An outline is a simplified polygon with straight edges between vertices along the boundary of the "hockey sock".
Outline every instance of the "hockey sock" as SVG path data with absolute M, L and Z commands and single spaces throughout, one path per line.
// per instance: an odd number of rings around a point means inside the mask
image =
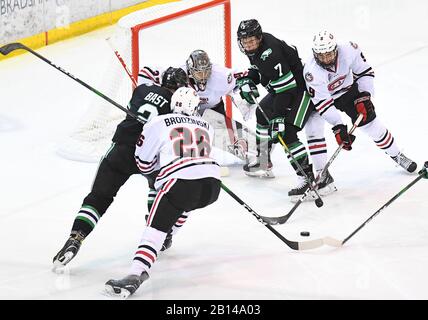
M 308 139 L 307 144 L 308 142 L 308 147 L 311 160 L 315 171 L 317 172 L 322 170 L 327 162 L 327 147 L 326 143 L 325 138 L 320 138 L 322 139 Z
M 300 173 L 301 174 L 299 169 L 296 163 L 294 162 L 296 161 L 303 167 L 304 165 L 308 163 L 308 154 L 307 154 L 305 146 L 299 141 L 296 142 L 288 145 L 289 151 L 293 156 L 292 158 L 287 152 L 287 157 L 296 173 Z
M 147 227 L 144 231 L 143 235 L 137 250 L 134 256 L 133 262 L 131 267 L 130 274 L 141 275 L 143 271 L 148 272 L 156 260 L 158 253 L 161 249 L 165 239 L 168 233 L 163 232 L 151 227 Z
M 171 234 L 174 235 L 178 232 L 187 220 L 189 215 L 190 215 L 190 212 L 183 212 L 181 216 L 179 217 L 175 223 L 172 228 Z
M 399 149 L 392 134 L 386 128 L 376 117 L 373 121 L 359 128 L 363 131 L 370 137 L 371 137 L 379 148 L 387 153 L 389 156 L 394 157 L 399 154 Z
M 101 216 L 95 208 L 91 206 L 87 205 L 83 205 L 79 211 L 76 218 L 75 218 L 72 229 L 72 232 L 76 232 L 81 231 L 87 236 L 95 227 L 101 217 Z
M 148 212 L 150 212 L 152 207 L 157 194 L 157 191 L 155 189 L 151 189 L 150 187 L 148 194 L 147 199 Z
M 267 143 L 268 140 L 269 142 L 269 126 L 257 124 L 256 129 L 256 138 L 257 146 L 259 147 L 260 144 Z

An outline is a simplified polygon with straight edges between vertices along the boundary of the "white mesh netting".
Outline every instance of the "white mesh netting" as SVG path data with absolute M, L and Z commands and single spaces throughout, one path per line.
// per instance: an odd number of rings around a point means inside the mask
M 212 61 L 219 64 L 224 64 L 226 50 L 224 29 L 225 21 L 223 4 L 200 11 L 192 13 L 139 31 L 139 68 L 146 66 L 158 67 L 182 66 L 192 50 L 201 49 L 207 51 Z M 112 48 L 105 73 L 99 76 L 102 80 L 98 87 L 101 92 L 123 106 L 127 105 L 132 93 L 132 83 L 113 51 L 119 52 L 130 71 L 137 60 L 131 53 L 132 42 L 131 28 L 142 23 L 206 3 L 211 2 L 207 0 L 186 0 L 152 7 L 132 13 L 120 19 L 112 36 L 107 40 Z M 56 151 L 63 157 L 74 160 L 91 162 L 98 161 L 108 148 L 117 125 L 125 116 L 123 112 L 101 98 L 95 95 L 78 125 Z

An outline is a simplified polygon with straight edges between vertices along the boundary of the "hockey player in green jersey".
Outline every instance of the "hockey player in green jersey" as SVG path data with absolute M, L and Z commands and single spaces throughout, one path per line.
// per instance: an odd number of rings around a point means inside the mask
M 257 124 L 257 158 L 243 167 L 245 172 L 248 176 L 272 176 L 272 164 L 270 156 L 272 143 L 278 143 L 278 134 L 283 139 L 293 157 L 288 154 L 289 160 L 299 179 L 299 184 L 288 193 L 292 200 L 300 197 L 309 187 L 314 178 L 313 168 L 309 161 L 308 154 L 305 147 L 296 134 L 305 126 L 312 161 L 316 171 L 320 171 L 324 168 L 317 163 L 325 163 L 327 152 L 323 129 L 317 131 L 319 121 L 323 121 L 315 111 L 309 95 L 306 91 L 305 82 L 303 78 L 303 66 L 296 48 L 287 44 L 268 33 L 263 32 L 261 27 L 256 19 L 242 21 L 239 25 L 237 33 L 238 44 L 242 52 L 246 54 L 251 64 L 247 75 L 237 80 L 237 87 L 240 91 L 241 97 L 251 104 L 256 104 L 252 97 L 259 97 L 257 85 L 261 84 L 267 89 L 268 93 L 260 102 L 260 106 L 263 111 L 256 110 Z M 325 194 L 334 189 L 332 176 L 327 172 L 320 182 L 319 189 L 321 194 Z M 294 160 L 298 162 L 298 166 Z

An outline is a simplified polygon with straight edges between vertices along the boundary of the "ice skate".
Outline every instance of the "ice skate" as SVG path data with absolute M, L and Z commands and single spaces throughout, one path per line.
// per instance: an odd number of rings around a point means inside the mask
M 306 191 L 311 185 L 315 178 L 314 177 L 312 170 L 312 165 L 310 165 L 304 169 L 307 176 L 302 175 L 299 171 L 298 176 L 298 183 L 297 187 L 294 188 L 289 191 L 288 194 L 289 197 L 291 202 L 297 202 Z M 314 192 L 310 191 L 306 197 L 305 200 L 315 200 L 316 196 Z
M 173 236 L 171 232 L 169 232 L 166 237 L 163 244 L 161 250 L 159 251 L 164 251 L 168 249 L 172 246 L 172 236 Z
M 407 171 L 411 173 L 415 172 L 417 168 L 417 164 L 413 161 L 408 158 L 402 153 L 400 152 L 397 156 L 393 157 L 391 157 L 395 162 Z
M 325 174 L 320 178 L 320 182 L 318 184 L 318 192 L 320 196 L 326 196 L 338 190 L 334 184 L 334 180 L 332 176 L 330 174 L 328 170 L 327 170 Z
M 81 231 L 72 233 L 70 237 L 66 242 L 62 249 L 57 253 L 53 259 L 53 271 L 55 271 L 59 268 L 66 266 L 76 255 L 79 250 L 83 240 L 84 240 L 85 236 Z
M 265 156 L 258 156 L 252 161 L 248 163 L 243 166 L 244 173 L 248 176 L 254 177 L 269 178 L 273 178 L 275 177 L 272 171 L 273 166 L 271 161 L 267 154 L 263 155 Z
M 143 272 L 140 276 L 136 275 L 129 275 L 119 280 L 114 280 L 112 279 L 106 282 L 105 287 L 105 292 L 111 296 L 118 297 L 125 299 L 131 295 L 135 293 L 135 292 L 140 286 L 143 282 L 149 278 L 148 272 Z

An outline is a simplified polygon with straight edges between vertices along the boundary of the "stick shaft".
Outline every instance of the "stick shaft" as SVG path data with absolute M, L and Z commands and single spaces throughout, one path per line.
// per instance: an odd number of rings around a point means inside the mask
M 289 212 L 285 215 L 278 217 L 261 217 L 267 223 L 273 225 L 286 223 L 291 216 L 297 209 L 304 200 L 311 190 L 309 188 L 295 204 Z M 316 184 L 314 188 L 318 189 L 318 186 L 320 179 L 327 171 L 330 166 L 343 148 L 343 144 L 341 144 L 330 158 L 324 167 L 321 173 L 316 177 L 315 182 Z M 364 115 L 360 114 L 357 119 L 352 128 L 350 129 L 349 133 L 352 134 L 358 126 L 362 119 Z
M 253 209 L 242 200 L 234 193 L 227 187 L 222 183 L 221 188 L 240 204 L 249 212 L 261 223 L 274 234 L 289 247 L 294 250 L 299 250 L 297 242 L 291 241 L 287 239 L 283 236 L 271 226 L 263 222 L 263 221 L 260 215 L 256 213 Z
M 343 240 L 342 244 L 344 244 L 350 239 L 360 230 L 368 223 L 374 218 L 382 211 L 386 208 L 394 201 L 409 189 L 421 179 L 423 178 L 423 174 L 421 174 L 409 184 L 405 187 L 393 197 L 379 209 L 365 221 L 347 237 Z
M 52 67 L 61 72 L 70 78 L 77 82 L 83 86 L 96 94 L 124 112 L 136 120 L 145 125 L 145 121 L 141 119 L 136 115 L 129 111 L 129 110 L 102 93 L 88 84 L 71 74 L 61 67 L 56 65 L 45 57 L 24 45 L 20 43 L 14 43 L 5 46 L 1 48 L 2 54 L 7 54 L 15 50 L 20 49 L 25 50 L 48 64 Z
M 278 138 L 285 151 L 288 153 L 292 160 L 294 162 L 298 169 L 302 174 L 310 183 L 310 188 L 316 195 L 318 200 L 322 201 L 322 200 L 319 194 L 315 188 L 313 188 L 312 181 L 311 180 L 303 169 L 299 162 L 296 159 L 282 138 L 278 133 Z M 257 100 L 254 96 L 255 95 L 251 95 L 256 104 L 257 107 L 259 111 L 260 111 L 267 122 L 269 124 L 270 120 L 269 119 Z

